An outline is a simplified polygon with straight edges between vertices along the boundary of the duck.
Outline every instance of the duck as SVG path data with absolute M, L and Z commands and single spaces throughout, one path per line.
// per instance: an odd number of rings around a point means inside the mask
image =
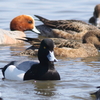
M 93 16 L 89 19 L 89 23 L 90 23 L 94 25 L 99 28 L 100 28 L 100 4 L 97 4 L 94 8 Z
M 24 32 L 25 31 L 29 31 L 27 30 L 33 31 L 38 34 L 40 34 L 40 32 L 36 29 L 35 24 L 34 18 L 32 16 L 28 15 L 20 15 L 12 19 L 12 21 L 10 23 L 10 30 L 12 31 L 1 29 L 0 30 L 0 44 L 16 44 L 21 43 L 23 42 L 17 39 L 18 38 L 22 38 L 26 36 Z
M 81 43 L 80 41 L 70 40 L 72 39 L 67 40 L 69 39 L 55 38 L 49 38 L 52 39 L 55 44 L 54 51 L 55 56 L 62 57 L 76 58 L 79 57 L 89 57 L 96 56 L 98 55 L 98 51 L 100 48 L 100 42 L 99 37 L 100 31 L 90 30 L 92 31 L 88 31 L 83 37 Z M 41 39 L 39 38 L 37 38 L 23 37 L 26 38 L 21 40 L 27 42 L 31 44 L 32 45 L 25 50 L 19 53 L 14 54 L 17 56 L 37 56 L 37 51 L 40 45 Z
M 60 76 L 58 72 L 56 70 L 54 66 L 54 62 L 58 61 L 54 55 L 54 50 L 53 52 L 54 47 L 54 44 L 52 40 L 48 38 L 46 38 L 42 40 L 38 51 L 38 58 L 39 62 L 31 61 L 25 60 L 27 61 L 12 61 L 6 65 L 2 68 L 0 69 L 2 69 L 2 73 L 4 77 L 4 79 L 13 80 L 34 80 L 32 79 L 37 80 L 60 80 Z
M 0 100 L 2 100 L 4 99 L 0 97 Z
M 33 15 L 36 17 L 41 21 L 42 21 L 43 24 L 41 25 L 36 26 L 37 29 L 41 32 L 41 36 L 53 38 L 60 38 L 69 39 L 78 40 L 82 39 L 83 35 L 84 35 L 90 30 L 96 30 L 99 28 L 95 27 L 97 26 L 91 25 L 83 21 L 79 20 L 49 20 L 45 18 L 38 15 Z
M 1 93 L 0 94 L 0 100 L 3 100 Z
M 83 37 L 83 38 L 82 42 L 84 43 L 93 44 L 99 51 L 100 49 L 100 31 L 98 30 L 94 30 L 87 32 Z
M 97 92 L 91 93 L 91 95 L 95 95 L 96 96 L 96 100 L 100 100 L 100 90 L 100 86 L 96 87 L 99 88 L 99 90 L 95 91 Z

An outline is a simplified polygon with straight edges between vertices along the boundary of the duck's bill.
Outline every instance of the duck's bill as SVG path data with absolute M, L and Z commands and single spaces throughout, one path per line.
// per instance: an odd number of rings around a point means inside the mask
M 40 34 L 40 33 L 36 27 L 35 27 L 31 30 L 34 32 L 38 34 Z
M 49 51 L 49 55 L 48 53 L 47 57 L 49 61 L 57 62 L 58 60 L 55 58 L 54 53 L 53 51 Z

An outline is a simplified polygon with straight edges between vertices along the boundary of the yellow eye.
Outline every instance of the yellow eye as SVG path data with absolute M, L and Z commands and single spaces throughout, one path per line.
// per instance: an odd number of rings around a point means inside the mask
M 46 49 L 46 47 L 43 48 Z

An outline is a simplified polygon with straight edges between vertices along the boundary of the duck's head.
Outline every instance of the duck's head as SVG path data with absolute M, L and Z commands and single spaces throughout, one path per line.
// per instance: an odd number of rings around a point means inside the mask
M 100 30 L 99 29 L 97 30 L 91 30 L 86 33 L 83 37 L 82 42 L 84 43 L 88 43 L 93 44 L 96 48 L 100 50 L 100 38 L 99 40 L 100 36 Z
M 99 28 L 100 28 L 100 4 L 99 4 L 95 6 L 93 14 L 93 18 L 92 16 L 89 20 L 89 22 L 93 24 Z
M 41 42 L 40 47 L 38 53 L 38 58 L 40 62 L 40 63 L 45 64 L 47 64 L 49 62 L 53 62 L 57 61 L 57 60 L 54 55 L 54 45 L 53 40 L 49 39 L 43 39 Z
M 16 30 L 21 31 L 25 31 L 30 30 L 35 32 L 36 33 L 40 34 L 40 32 L 36 29 L 35 24 L 35 22 L 32 16 L 28 15 L 20 15 L 16 17 L 11 21 L 10 25 L 10 29 L 13 31 Z

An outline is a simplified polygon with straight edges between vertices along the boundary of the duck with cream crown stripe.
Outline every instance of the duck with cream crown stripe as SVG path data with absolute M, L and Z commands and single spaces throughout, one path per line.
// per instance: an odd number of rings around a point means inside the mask
M 54 50 L 54 44 L 52 40 L 50 39 L 45 39 L 41 41 L 40 47 L 38 51 L 38 55 L 39 63 L 37 62 L 31 61 L 27 61 L 21 62 L 13 61 L 5 66 L 6 67 L 2 68 L 2 72 L 3 74 L 5 79 L 14 80 L 33 80 L 31 79 L 40 80 L 60 80 L 60 76 L 59 74 L 56 70 L 54 66 L 54 62 L 58 60 L 55 57 L 53 51 L 54 53 L 53 48 Z
M 35 25 L 35 21 L 34 21 L 33 17 L 32 17 L 28 15 L 20 15 L 16 17 L 11 21 L 10 26 L 11 31 L 0 29 L 0 44 L 12 44 L 21 43 L 23 42 L 17 39 L 18 38 L 22 38 L 26 36 L 24 32 L 25 31 L 29 31 L 27 30 L 34 31 L 36 33 L 40 34 L 40 32 L 36 29 Z

